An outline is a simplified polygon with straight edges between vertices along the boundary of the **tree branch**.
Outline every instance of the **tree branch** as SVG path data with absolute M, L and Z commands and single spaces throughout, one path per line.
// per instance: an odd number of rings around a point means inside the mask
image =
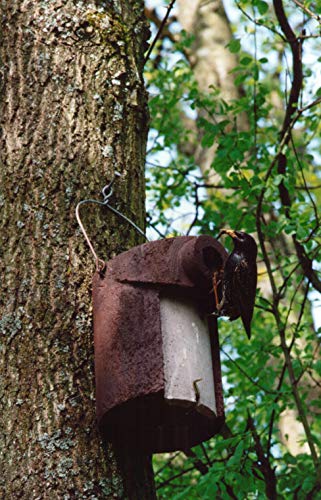
M 254 441 L 254 445 L 258 460 L 261 464 L 260 470 L 261 470 L 263 474 L 265 479 L 266 495 L 268 499 L 275 500 L 277 497 L 276 478 L 274 469 L 271 467 L 269 459 L 267 458 L 265 454 L 253 420 L 249 412 L 248 413 L 248 418 L 247 422 L 248 428 L 252 435 Z
M 310 427 L 300 395 L 298 390 L 297 383 L 293 366 L 290 353 L 290 347 L 288 347 L 286 342 L 285 327 L 282 323 L 280 315 L 278 310 L 275 310 L 275 317 L 280 336 L 282 349 L 285 360 L 285 362 L 289 376 L 292 392 L 296 405 L 298 412 L 299 417 L 304 429 L 306 436 L 311 455 L 315 468 L 317 476 L 317 482 L 321 487 L 321 470 L 319 460 L 314 443 L 313 436 Z
M 195 452 L 191 449 L 187 450 L 183 450 L 183 453 L 187 456 L 185 457 L 191 458 L 195 468 L 202 474 L 200 475 L 205 475 L 208 471 L 208 466 L 202 462 L 203 461 L 199 459 Z
M 291 130 L 295 121 L 292 116 L 297 112 L 299 99 L 303 83 L 302 54 L 302 39 L 296 36 L 291 27 L 285 14 L 282 0 L 273 0 L 274 9 L 281 28 L 291 49 L 292 55 L 292 63 L 293 77 L 289 100 L 287 106 L 280 137 L 281 143 L 283 142 L 283 147 L 280 151 L 277 156 L 278 173 L 284 176 L 286 175 L 287 159 L 283 152 L 284 148 L 289 142 L 291 138 Z M 314 270 L 312 261 L 306 253 L 304 247 L 297 239 L 295 233 L 292 237 L 298 259 L 305 276 L 307 277 L 313 287 L 321 293 L 321 281 Z M 285 210 L 285 216 L 291 220 L 290 209 L 292 202 L 289 192 L 283 180 L 279 185 L 279 193 L 282 204 Z M 298 112 L 297 116 L 301 115 Z

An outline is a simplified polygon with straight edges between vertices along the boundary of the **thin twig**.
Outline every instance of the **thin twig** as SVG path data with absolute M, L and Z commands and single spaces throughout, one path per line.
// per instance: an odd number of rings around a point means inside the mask
M 189 235 L 194 225 L 198 220 L 199 212 L 199 208 L 201 204 L 199 200 L 197 184 L 194 184 L 195 189 L 194 193 L 195 203 L 194 202 L 195 208 L 195 214 L 193 219 L 186 233 L 187 237 Z
M 295 156 L 296 159 L 300 169 L 303 182 L 306 192 L 308 196 L 313 207 L 316 223 L 317 229 L 319 226 L 319 218 L 318 211 L 316 205 L 308 188 L 307 185 L 304 173 L 303 167 L 301 162 L 294 142 L 293 136 L 291 133 L 291 140 L 292 146 Z
M 306 414 L 303 403 L 300 396 L 297 385 L 296 380 L 295 374 L 290 354 L 290 350 L 286 343 L 285 326 L 282 322 L 278 309 L 275 309 L 275 314 L 274 314 L 277 325 L 278 330 L 280 335 L 281 345 L 290 381 L 292 392 L 298 412 L 299 417 L 302 423 L 306 436 L 312 459 L 315 466 L 316 471 L 318 479 L 319 484 L 321 481 L 321 473 L 319 461 L 315 446 L 313 437 L 309 423 Z
M 275 470 L 271 466 L 269 459 L 270 458 L 265 455 L 262 444 L 256 429 L 253 418 L 251 416 L 248 410 L 248 417 L 247 424 L 253 438 L 255 450 L 258 458 L 258 461 L 261 465 L 261 470 L 263 473 L 265 481 L 267 498 L 272 499 L 276 499 L 277 495 L 276 490 L 276 481 Z
M 210 466 L 212 465 L 212 461 L 211 461 L 206 449 L 204 443 L 201 443 L 200 446 L 202 450 L 208 465 Z
M 197 469 L 201 474 L 202 475 L 206 475 L 208 471 L 209 468 L 208 465 L 207 465 L 203 463 L 192 449 L 187 449 L 189 450 L 183 450 L 183 452 L 186 456 L 186 457 L 190 458 L 196 470 Z
M 181 452 L 179 451 L 175 453 L 174 453 L 164 465 L 154 473 L 155 478 L 156 477 L 161 474 L 162 471 L 167 467 L 168 467 L 171 462 L 177 458 L 177 457 Z
M 149 48 L 144 60 L 144 65 L 145 65 L 149 58 L 151 53 L 155 46 L 161 34 L 166 23 L 170 13 L 173 7 L 176 0 L 172 0 L 169 5 L 167 9 L 167 11 L 163 19 L 156 35 L 152 43 Z
M 283 40 L 285 40 L 282 34 L 282 33 L 279 32 L 271 26 L 268 26 L 254 19 L 242 8 L 241 4 L 237 1 L 236 0 L 236 4 L 238 8 L 247 19 L 258 26 L 259 26 L 268 30 L 277 35 Z
M 222 347 L 220 349 L 223 353 L 237 368 L 251 383 L 267 394 L 273 394 L 273 395 L 277 392 L 274 390 L 270 390 L 264 387 L 251 378 L 243 368 L 234 360 L 229 355 Z
M 181 477 L 191 471 L 195 469 L 195 468 L 196 467 L 192 466 L 178 473 L 166 480 L 159 484 L 156 488 L 157 490 L 162 488 L 166 486 L 172 482 L 172 481 Z
M 316 20 L 317 20 L 320 24 L 321 20 L 320 16 L 311 11 L 308 7 L 304 6 L 302 3 L 297 0 L 293 0 L 296 5 L 297 5 L 305 12 L 311 17 Z

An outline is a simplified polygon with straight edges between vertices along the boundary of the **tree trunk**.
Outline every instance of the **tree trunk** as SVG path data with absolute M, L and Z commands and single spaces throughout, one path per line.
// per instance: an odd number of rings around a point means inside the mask
M 96 196 L 116 170 L 122 174 L 114 189 L 113 203 L 140 226 L 144 225 L 144 163 L 148 116 L 142 75 L 144 42 L 149 34 L 143 19 L 143 0 L 53 2 L 6 0 L 2 1 L 1 79 L 1 136 L 0 183 L 1 231 L 1 294 L 0 303 L 1 365 L 0 498 L 115 498 L 146 499 L 155 498 L 150 459 L 138 454 L 133 457 L 124 450 L 115 450 L 101 441 L 95 421 L 93 340 L 91 310 L 91 279 L 95 265 L 74 216 L 77 201 Z M 138 243 L 137 235 L 124 223 L 95 206 L 84 206 L 81 215 L 99 255 L 105 259 Z M 135 468 L 127 466 L 134 461 Z
M 184 29 L 195 37 L 192 49 L 193 71 L 200 90 L 207 94 L 213 87 L 220 90 L 222 98 L 228 103 L 241 97 L 239 90 L 234 83 L 235 75 L 231 72 L 238 65 L 238 58 L 225 46 L 232 40 L 232 32 L 222 0 L 203 2 L 199 0 L 178 0 L 178 19 Z M 204 173 L 209 171 L 216 152 L 216 145 L 206 149 L 201 146 L 202 130 L 197 130 L 199 138 L 195 145 L 195 149 L 191 150 L 196 162 Z M 239 130 L 247 130 L 249 126 L 247 116 L 243 112 L 237 123 Z M 220 176 L 212 170 L 207 176 L 209 181 L 214 184 L 220 182 Z M 216 122 L 227 118 L 217 113 L 215 117 Z M 207 114 L 203 112 L 204 116 L 208 118 Z

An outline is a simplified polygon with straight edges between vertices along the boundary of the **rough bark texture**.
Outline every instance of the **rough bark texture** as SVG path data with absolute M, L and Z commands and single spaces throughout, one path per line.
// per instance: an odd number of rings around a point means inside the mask
M 49 2 L 37 0 L 2 0 L 1 79 L 1 157 L 0 161 L 1 263 L 0 330 L 1 334 L 0 453 L 0 498 L 155 498 L 149 457 L 133 457 L 126 452 L 103 445 L 96 429 L 95 416 L 91 298 L 91 280 L 94 268 L 93 260 L 75 220 L 75 204 L 83 198 L 96 197 L 116 169 L 123 175 L 115 187 L 114 204 L 142 226 L 144 218 L 144 179 L 143 172 L 147 126 L 146 96 L 141 75 L 144 43 L 148 35 L 143 17 L 143 0 Z M 106 258 L 137 243 L 137 235 L 109 213 L 89 207 L 82 209 L 82 216 L 100 256 Z

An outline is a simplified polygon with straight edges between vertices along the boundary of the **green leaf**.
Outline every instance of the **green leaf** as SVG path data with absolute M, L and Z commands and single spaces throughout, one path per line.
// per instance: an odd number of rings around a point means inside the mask
M 252 63 L 252 58 L 247 56 L 246 56 L 244 57 L 240 60 L 240 62 L 241 64 L 245 66 L 246 66 Z
M 242 74 L 237 75 L 237 77 L 236 77 L 234 82 L 236 86 L 243 84 L 248 77 L 248 74 L 244 73 L 240 73 Z
M 278 174 L 274 179 L 274 184 L 277 186 L 281 184 L 281 183 L 284 179 L 284 175 L 280 174 Z
M 239 39 L 235 38 L 231 40 L 227 45 L 231 53 L 237 53 L 239 52 L 241 48 L 241 44 Z
M 268 3 L 262 0 L 257 0 L 255 3 L 255 4 L 257 7 L 259 12 L 262 16 L 268 11 L 269 7 Z

